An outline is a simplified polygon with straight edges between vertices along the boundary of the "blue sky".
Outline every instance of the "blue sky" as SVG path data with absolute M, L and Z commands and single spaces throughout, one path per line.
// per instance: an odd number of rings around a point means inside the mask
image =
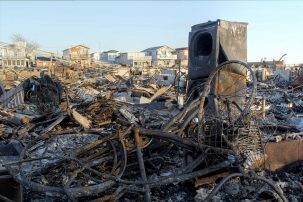
M 188 46 L 188 34 L 192 25 L 210 20 L 222 19 L 234 21 L 248 22 L 248 61 L 259 61 L 263 56 L 269 60 L 278 59 L 282 54 L 287 53 L 286 63 L 296 63 L 303 62 L 303 2 L 297 1 L 269 1 L 265 2 L 257 1 L 249 1 L 245 2 L 237 1 L 148 1 L 67 1 L 63 2 L 57 1 L 40 2 L 34 1 L 30 2 L 24 1 L 0 1 L 0 42 L 10 42 L 13 34 L 19 33 L 29 40 L 33 40 L 39 43 L 43 49 L 62 53 L 62 50 L 76 44 L 83 44 L 89 46 L 92 52 L 101 50 L 116 49 L 120 51 L 140 51 L 146 48 L 165 44 L 175 48 Z

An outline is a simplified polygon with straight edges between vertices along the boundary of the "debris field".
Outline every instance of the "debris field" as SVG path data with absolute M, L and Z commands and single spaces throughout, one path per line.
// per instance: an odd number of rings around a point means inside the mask
M 213 91 L 217 87 L 232 88 L 240 88 L 238 83 L 227 83 L 223 78 L 215 86 L 214 81 L 221 72 L 231 72 L 231 63 L 252 73 L 252 69 L 243 63 L 233 61 L 219 66 L 210 76 L 203 87 L 201 96 L 197 98 L 188 97 L 184 105 L 178 105 L 175 86 L 157 86 L 153 79 L 139 75 L 144 82 L 133 83 L 134 77 L 115 79 L 109 79 L 109 70 L 96 69 L 99 73 L 97 78 L 95 73 L 85 72 L 86 77 L 79 82 L 66 84 L 60 77 L 50 77 L 49 75 L 33 76 L 24 80 L 18 85 L 3 93 L 1 97 L 1 163 L 15 180 L 23 186 L 23 200 L 55 200 L 64 201 L 68 200 L 125 201 L 201 201 L 266 200 L 299 201 L 303 199 L 302 190 L 302 163 L 284 168 L 285 165 L 297 163 L 302 159 L 302 120 L 300 116 L 302 109 L 302 88 L 294 82 L 283 85 L 273 78 L 263 82 L 257 82 L 253 73 L 245 78 L 247 82 L 237 96 L 242 98 L 241 108 L 235 103 L 234 97 L 225 90 Z M 149 103 L 139 104 L 142 97 L 148 99 Z M 179 88 L 179 94 L 185 93 Z
M 160 82 L 156 75 L 167 68 L 144 67 L 144 71 L 137 71 L 131 68 L 114 65 L 78 69 L 70 66 L 58 65 L 52 69 L 45 70 L 13 69 L 1 69 L 0 102 L 0 200 L 9 201 L 198 201 L 303 201 L 303 74 L 302 67 L 298 70 L 275 70 L 275 74 L 265 77 L 265 71 L 269 68 L 249 66 L 246 62 L 246 24 L 219 20 L 193 26 L 190 36 L 188 72 L 174 68 L 175 76 L 172 83 Z M 215 54 L 210 41 L 214 29 L 220 33 L 220 38 L 216 39 L 220 47 Z M 205 29 L 210 32 L 206 34 L 200 32 Z M 187 86 L 181 84 L 186 79 Z

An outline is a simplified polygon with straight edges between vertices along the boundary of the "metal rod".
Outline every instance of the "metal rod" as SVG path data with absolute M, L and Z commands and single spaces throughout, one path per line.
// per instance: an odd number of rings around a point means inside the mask
M 145 167 L 144 163 L 143 156 L 141 149 L 141 142 L 139 134 L 139 130 L 140 129 L 136 128 L 134 130 L 134 136 L 136 144 L 137 157 L 138 159 L 139 167 L 141 175 L 142 178 L 144 182 L 147 182 L 146 172 L 145 171 Z M 150 188 L 148 184 L 146 184 L 144 185 L 145 191 L 145 201 L 151 201 Z

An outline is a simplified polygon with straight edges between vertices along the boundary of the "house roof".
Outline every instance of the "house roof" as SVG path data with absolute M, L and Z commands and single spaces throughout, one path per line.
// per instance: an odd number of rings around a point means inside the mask
M 90 48 L 84 45 L 78 44 L 80 45 L 76 45 L 69 48 L 73 48 L 78 46 L 81 46 L 88 49 Z
M 78 44 L 80 45 L 76 45 L 72 46 L 69 48 L 62 50 L 64 51 L 78 46 L 81 46 L 85 48 L 90 49 L 90 48 L 84 45 Z
M 100 54 L 100 52 L 92 52 L 94 53 L 90 53 L 90 55 Z
M 142 52 L 153 51 L 151 50 L 156 50 L 163 47 L 167 47 L 173 50 L 174 49 L 166 45 L 161 45 L 163 46 L 159 46 L 148 48 L 142 51 Z
M 118 53 L 120 51 L 114 50 L 109 50 L 107 51 L 103 52 L 105 53 Z

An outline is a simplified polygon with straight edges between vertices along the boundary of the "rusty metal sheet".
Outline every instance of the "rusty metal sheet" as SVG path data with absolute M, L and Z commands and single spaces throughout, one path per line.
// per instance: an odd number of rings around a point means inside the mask
M 244 76 L 240 74 L 228 71 L 220 71 L 218 81 L 216 87 L 217 93 L 221 95 L 224 94 L 229 95 L 235 92 L 242 93 L 244 92 L 238 92 L 242 89 L 245 89 L 246 87 L 246 73 L 245 76 Z M 235 86 L 235 81 L 238 84 L 236 85 Z
M 265 154 L 267 158 L 265 162 L 265 168 L 269 170 L 274 171 L 283 168 L 283 167 L 294 163 L 303 160 L 303 141 L 301 138 L 300 140 L 284 141 L 276 143 L 270 143 L 266 144 L 265 149 Z
M 246 76 L 241 75 L 237 73 L 232 72 L 233 70 L 234 69 L 229 69 L 232 71 L 220 71 L 217 78 L 216 79 L 215 87 L 216 95 L 220 97 L 217 99 L 220 99 L 222 103 L 223 102 L 227 99 L 231 102 L 229 103 L 235 102 L 242 110 L 245 106 L 246 102 L 246 96 L 245 98 L 246 92 Z M 230 109 L 234 115 L 233 119 L 234 118 L 238 117 L 241 112 L 237 109 L 235 105 L 229 105 Z

